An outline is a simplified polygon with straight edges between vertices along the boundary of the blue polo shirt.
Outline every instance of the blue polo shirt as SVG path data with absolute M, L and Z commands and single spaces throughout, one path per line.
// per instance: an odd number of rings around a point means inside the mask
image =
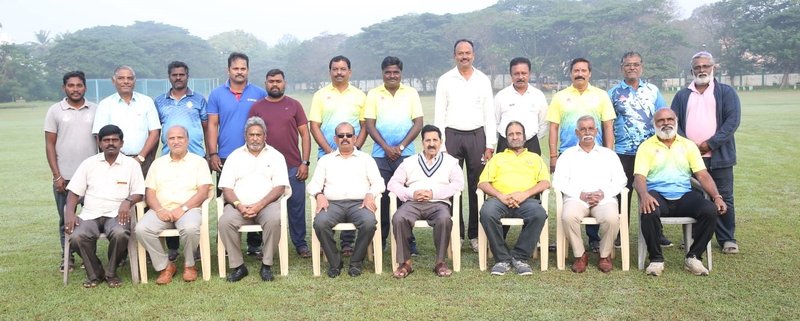
M 652 122 L 655 110 L 667 107 L 666 103 L 657 87 L 640 79 L 638 89 L 634 89 L 623 81 L 608 91 L 611 100 L 617 117 L 614 121 L 615 153 L 623 155 L 635 155 L 640 144 L 655 134 Z
M 244 135 L 244 128 L 251 106 L 256 102 L 267 95 L 266 90 L 248 83 L 245 87 L 239 99 L 231 92 L 229 79 L 225 84 L 213 90 L 209 95 L 207 110 L 208 114 L 219 114 L 218 151 L 219 157 L 223 159 L 227 158 L 235 149 L 245 144 Z
M 167 133 L 170 128 L 177 125 L 185 127 L 188 131 L 189 145 L 189 152 L 201 156 L 205 156 L 203 122 L 207 122 L 208 118 L 207 113 L 207 100 L 200 94 L 196 94 L 188 88 L 186 95 L 177 100 L 172 97 L 169 91 L 155 98 L 155 103 L 162 126 L 161 136 L 162 150 L 162 155 L 169 153 L 169 147 L 167 141 Z

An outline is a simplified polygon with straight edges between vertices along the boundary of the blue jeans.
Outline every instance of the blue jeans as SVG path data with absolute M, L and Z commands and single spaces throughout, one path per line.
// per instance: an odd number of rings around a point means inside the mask
M 307 243 L 305 239 L 306 233 L 305 203 L 306 199 L 305 182 L 297 179 L 296 175 L 298 167 L 288 168 L 289 183 L 292 190 L 292 195 L 287 201 L 288 219 L 289 231 L 290 237 L 295 248 L 298 251 L 303 248 L 308 249 Z

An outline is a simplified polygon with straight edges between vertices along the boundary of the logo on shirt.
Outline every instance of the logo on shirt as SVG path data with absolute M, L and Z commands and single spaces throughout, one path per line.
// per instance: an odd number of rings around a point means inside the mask
M 252 102 L 256 102 L 257 100 L 252 98 L 248 98 L 247 101 Z
M 191 102 L 187 102 L 186 106 L 191 109 L 193 107 L 193 103 L 190 101 Z

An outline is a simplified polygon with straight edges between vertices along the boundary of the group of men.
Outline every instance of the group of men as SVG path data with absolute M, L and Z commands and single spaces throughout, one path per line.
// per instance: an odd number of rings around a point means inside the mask
M 572 270 L 583 273 L 588 261 L 578 229 L 581 216 L 596 215 L 603 239 L 587 227 L 591 247 L 599 247 L 601 272 L 611 271 L 610 253 L 618 231 L 617 196 L 625 185 L 635 187 L 640 198 L 642 228 L 651 258 L 648 274 L 659 275 L 662 269 L 660 216 L 685 215 L 698 217 L 695 241 L 687 255 L 686 268 L 703 275 L 698 259 L 715 229 L 724 253 L 738 253 L 734 232 L 732 166 L 736 163 L 733 136 L 739 120 L 739 106 L 735 91 L 713 79 L 714 60 L 704 51 L 691 58 L 695 82 L 677 94 L 670 111 L 655 86 L 641 79 L 643 63 L 639 53 L 625 53 L 620 64 L 626 80 L 607 92 L 590 85 L 591 63 L 584 58 L 573 59 L 570 66 L 572 85 L 556 94 L 548 108 L 544 93 L 530 85 L 531 65 L 527 58 L 513 58 L 509 67 L 513 83 L 494 96 L 489 78 L 474 66 L 474 44 L 462 38 L 453 45 L 456 67 L 444 74 L 437 82 L 433 125 L 424 125 L 422 107 L 417 90 L 401 83 L 403 64 L 397 57 L 386 57 L 381 64 L 383 84 L 365 94 L 350 83 L 351 62 L 342 55 L 329 60 L 331 84 L 314 93 L 308 118 L 299 102 L 285 95 L 285 74 L 276 68 L 266 73 L 265 90 L 248 81 L 249 57 L 233 52 L 228 59 L 228 80 L 205 99 L 188 87 L 189 66 L 175 60 L 167 68 L 172 89 L 153 100 L 134 91 L 135 73 L 130 66 L 117 67 L 111 80 L 118 91 L 96 105 L 85 100 L 85 76 L 78 71 L 63 75 L 65 98 L 48 110 L 45 122 L 46 150 L 60 222 L 62 245 L 66 234 L 83 259 L 87 274 L 86 288 L 105 281 L 113 287 L 122 285 L 115 268 L 124 260 L 126 243 L 132 232 L 147 250 L 160 284 L 170 283 L 177 269 L 178 245 L 184 243 L 184 281 L 195 281 L 201 203 L 211 195 L 212 171 L 219 173 L 217 185 L 225 204 L 218 230 L 227 252 L 232 283 L 247 276 L 238 229 L 244 224 L 259 224 L 264 232 L 247 235 L 247 252 L 261 259 L 260 277 L 267 282 L 274 279 L 271 268 L 280 230 L 280 198 L 287 196 L 290 237 L 299 257 L 311 257 L 306 240 L 305 193 L 315 198 L 313 225 L 329 263 L 327 274 L 333 278 L 342 273 L 344 256 L 349 258 L 348 275 L 359 276 L 367 248 L 378 228 L 384 245 L 392 227 L 399 251 L 394 277 L 403 278 L 413 272 L 412 257 L 418 253 L 412 229 L 415 220 L 425 220 L 434 227 L 437 277 L 452 275 L 445 259 L 452 223 L 451 198 L 463 189 L 462 166 L 466 165 L 469 212 L 466 230 L 463 222 L 458 228 L 476 252 L 478 228 L 477 188 L 488 196 L 479 216 L 497 262 L 491 274 L 503 275 L 513 267 L 521 276 L 533 273 L 528 262 L 547 215 L 537 195 L 549 187 L 553 170 L 553 185 L 565 195 L 564 220 L 576 260 Z M 513 250 L 506 246 L 501 217 L 522 217 L 525 223 Z M 105 233 L 110 241 L 108 266 L 104 269 L 94 252 L 99 233 Z M 143 199 L 149 209 L 133 232 L 130 228 L 130 207 Z M 694 173 L 716 205 L 707 204 L 687 187 Z M 333 226 L 343 222 L 354 222 L 358 233 L 341 233 L 341 252 L 335 244 Z M 308 186 L 311 136 L 319 146 L 317 166 Z M 164 250 L 157 236 L 166 228 L 178 228 L 180 239 L 168 239 Z M 542 160 L 538 139 L 549 134 L 550 164 Z M 402 202 L 393 220 L 389 220 L 389 191 Z M 368 134 L 374 142 L 371 155 L 360 151 Z M 415 152 L 414 140 L 421 132 L 422 152 Z M 72 253 L 60 268 L 72 269 Z M 156 159 L 159 135 L 164 148 Z M 78 203 L 84 204 L 80 215 L 75 214 Z M 716 213 L 726 213 L 718 225 Z

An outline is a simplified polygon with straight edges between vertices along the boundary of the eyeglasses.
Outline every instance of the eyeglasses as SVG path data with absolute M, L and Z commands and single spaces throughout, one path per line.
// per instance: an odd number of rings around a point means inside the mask
M 638 63 L 628 63 L 621 65 L 625 68 L 629 68 L 631 67 L 638 68 L 642 66 L 642 64 Z
M 346 138 L 344 137 L 348 138 L 351 138 L 355 135 L 351 133 L 347 133 L 345 134 L 336 134 L 337 137 L 341 139 Z
M 715 65 L 706 64 L 708 65 L 697 65 L 692 67 L 693 70 L 698 71 L 706 69 L 710 69 Z

